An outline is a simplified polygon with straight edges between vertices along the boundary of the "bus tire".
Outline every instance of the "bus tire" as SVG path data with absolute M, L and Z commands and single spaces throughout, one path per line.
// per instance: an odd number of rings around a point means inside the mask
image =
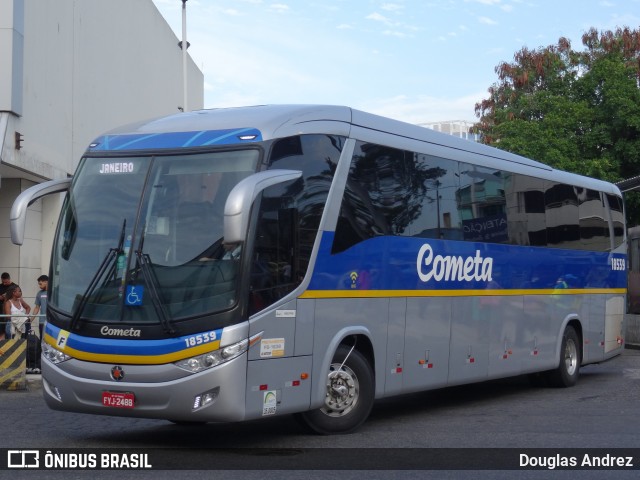
M 547 379 L 552 387 L 564 388 L 574 386 L 578 380 L 582 354 L 581 356 L 580 340 L 575 328 L 571 326 L 567 326 L 564 332 L 562 340 L 560 361 L 558 367 L 554 370 L 548 372 Z
M 340 345 L 335 354 L 328 372 L 327 371 L 325 402 L 323 406 L 317 409 L 302 413 L 299 417 L 303 424 L 316 433 L 325 435 L 349 433 L 357 428 L 366 420 L 370 413 L 373 405 L 375 393 L 375 384 L 373 371 L 365 356 L 355 349 L 349 353 L 351 348 L 345 345 Z M 339 368 L 344 363 L 343 368 Z

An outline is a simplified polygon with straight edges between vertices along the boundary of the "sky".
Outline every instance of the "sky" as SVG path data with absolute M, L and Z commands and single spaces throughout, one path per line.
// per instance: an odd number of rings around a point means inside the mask
M 323 104 L 342 105 L 416 124 L 446 121 L 477 121 L 474 105 L 488 97 L 487 89 L 498 80 L 494 67 L 505 61 L 511 62 L 515 53 L 524 47 L 535 49 L 557 43 L 560 37 L 567 37 L 575 50 L 583 50 L 581 35 L 593 27 L 601 31 L 623 27 L 640 28 L 640 0 L 187 0 L 187 39 L 190 44 L 189 53 L 204 75 L 204 108 L 269 104 Z M 152 0 L 178 37 L 182 39 L 182 0 Z

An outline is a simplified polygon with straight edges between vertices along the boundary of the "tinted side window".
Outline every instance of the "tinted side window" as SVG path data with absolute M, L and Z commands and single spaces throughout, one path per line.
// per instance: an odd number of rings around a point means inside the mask
M 516 174 L 506 174 L 508 180 L 505 185 L 509 239 L 509 243 L 526 246 L 547 246 L 547 240 L 544 193 L 544 181 L 533 177 Z
M 454 240 L 604 251 L 609 250 L 608 229 L 601 194 L 596 191 L 541 179 L 387 147 L 359 142 L 354 152 L 338 221 L 332 253 L 341 252 L 362 241 L 380 235 L 395 235 Z M 621 198 L 608 196 L 617 245 L 623 241 L 624 223 Z
M 411 196 L 412 211 L 405 228 L 403 234 L 407 236 L 459 240 L 463 239 L 462 223 L 458 203 L 458 193 L 460 186 L 459 166 L 457 162 L 429 155 L 409 153 L 415 166 L 414 176 L 420 181 L 412 183 L 406 194 Z
M 461 224 L 458 211 L 456 193 L 459 184 L 458 163 L 439 158 L 359 141 L 354 152 L 338 221 L 332 252 L 337 253 L 369 238 L 381 235 L 391 235 L 461 239 Z
M 253 314 L 277 301 L 295 288 L 306 271 L 308 264 L 308 258 L 300 254 L 295 227 L 298 223 L 298 210 L 296 206 L 296 196 L 302 185 L 302 180 L 268 187 L 262 194 L 258 216 L 252 258 L 250 281 L 249 313 Z
M 404 165 L 404 151 L 392 148 L 358 142 L 354 151 L 344 193 L 340 214 L 337 225 L 335 239 L 332 248 L 333 253 L 343 251 L 360 242 L 378 235 L 388 235 L 392 233 L 393 216 L 397 209 L 394 200 L 397 193 L 397 189 L 394 183 L 401 179 Z
M 460 187 L 458 191 L 459 206 L 463 224 L 464 240 L 477 242 L 500 243 L 509 243 L 505 190 L 509 174 L 495 169 L 489 169 L 474 165 L 460 164 Z
M 278 140 L 272 145 L 268 169 L 284 169 L 301 170 L 303 173 L 301 186 L 296 193 L 295 203 L 298 219 L 298 233 L 301 251 L 308 259 L 311 253 L 335 171 L 344 143 L 344 138 L 327 135 L 301 135 Z
M 577 190 L 579 202 L 579 212 L 580 244 L 578 248 L 587 250 L 602 251 L 607 251 L 610 247 L 610 243 L 608 237 L 608 225 L 605 216 L 604 207 L 600 192 L 588 189 L 578 188 Z
M 301 170 L 303 174 L 299 180 L 269 187 L 262 192 L 256 225 L 255 243 L 253 247 L 250 286 L 249 310 L 251 314 L 265 308 L 286 295 L 298 285 L 306 273 L 331 184 L 344 142 L 344 138 L 325 135 L 305 135 L 276 140 L 271 148 L 268 169 L 284 169 Z
M 580 241 L 580 235 L 577 192 L 575 187 L 569 185 L 557 183 L 547 182 L 547 188 L 545 194 L 545 212 L 547 232 L 547 241 L 548 245 L 560 248 L 574 248 L 578 246 Z
M 613 195 L 606 194 L 610 211 L 610 216 L 613 227 L 614 237 L 614 249 L 621 245 L 624 239 L 624 212 L 623 203 L 621 198 Z

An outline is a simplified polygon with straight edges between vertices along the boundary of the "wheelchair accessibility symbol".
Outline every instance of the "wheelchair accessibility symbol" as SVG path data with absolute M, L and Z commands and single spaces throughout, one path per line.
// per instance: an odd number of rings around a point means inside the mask
M 129 306 L 138 306 L 142 305 L 144 288 L 143 286 L 128 285 L 126 291 L 125 304 Z

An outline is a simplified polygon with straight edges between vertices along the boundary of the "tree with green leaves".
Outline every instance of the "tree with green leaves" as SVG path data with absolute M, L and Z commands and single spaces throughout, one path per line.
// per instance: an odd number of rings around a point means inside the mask
M 557 168 L 614 182 L 640 175 L 640 31 L 627 28 L 601 32 L 592 28 L 582 36 L 583 51 L 574 51 L 566 38 L 560 38 L 557 44 L 534 50 L 523 48 L 515 54 L 513 62 L 504 62 L 495 67 L 499 80 L 488 89 L 489 97 L 476 104 L 475 111 L 480 120 L 474 128 L 481 135 L 484 143 L 537 160 Z M 628 220 L 630 225 L 640 224 L 640 193 L 626 194 Z

